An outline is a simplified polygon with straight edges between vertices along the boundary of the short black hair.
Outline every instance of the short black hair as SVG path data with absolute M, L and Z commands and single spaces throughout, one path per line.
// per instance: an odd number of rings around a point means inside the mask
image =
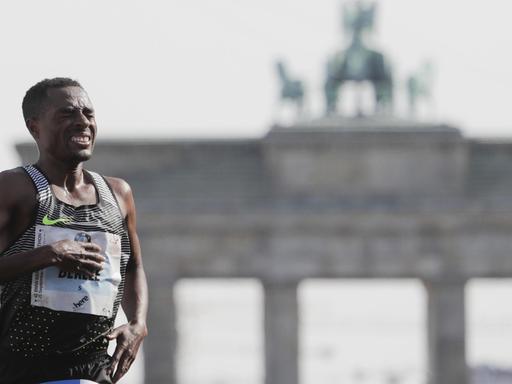
M 48 90 L 51 89 L 67 87 L 78 87 L 83 88 L 79 82 L 70 78 L 62 77 L 57 77 L 50 79 L 45 79 L 32 86 L 26 93 L 23 99 L 22 106 L 23 116 L 25 121 L 30 120 L 28 119 L 39 117 L 42 111 L 44 102 L 45 102 L 48 96 Z

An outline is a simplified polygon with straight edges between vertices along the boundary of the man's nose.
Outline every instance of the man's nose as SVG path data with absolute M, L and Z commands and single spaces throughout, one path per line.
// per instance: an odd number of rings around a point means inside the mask
M 80 111 L 76 114 L 77 116 L 75 120 L 76 124 L 82 126 L 88 126 L 90 125 L 90 121 L 88 117 L 81 111 Z

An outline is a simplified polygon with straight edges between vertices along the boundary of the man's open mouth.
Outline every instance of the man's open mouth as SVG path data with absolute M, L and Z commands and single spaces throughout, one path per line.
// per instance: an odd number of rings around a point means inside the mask
M 91 140 L 91 137 L 88 135 L 75 135 L 71 137 L 71 141 L 78 144 L 89 144 Z

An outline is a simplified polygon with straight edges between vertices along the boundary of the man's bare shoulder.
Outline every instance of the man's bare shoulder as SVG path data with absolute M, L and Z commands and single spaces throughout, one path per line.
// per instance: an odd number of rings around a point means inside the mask
M 7 170 L 0 172 L 0 201 L 4 204 L 10 205 L 15 204 L 18 202 L 27 202 L 27 199 L 34 199 L 36 193 L 35 188 L 27 173 L 21 168 L 15 168 L 13 169 Z
M 131 198 L 132 194 L 132 191 L 130 185 L 124 179 L 115 177 L 105 176 L 105 178 L 116 195 L 117 195 L 123 198 L 123 199 L 127 198 Z
M 105 176 L 105 178 L 112 189 L 118 201 L 124 217 L 126 217 L 134 208 L 132 190 L 129 184 L 125 180 L 120 178 L 114 177 Z

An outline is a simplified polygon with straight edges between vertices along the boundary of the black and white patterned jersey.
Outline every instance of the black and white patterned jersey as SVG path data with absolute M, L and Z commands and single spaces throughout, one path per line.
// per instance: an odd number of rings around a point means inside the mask
M 76 207 L 63 202 L 56 198 L 46 177 L 35 165 L 23 167 L 33 182 L 36 190 L 37 207 L 32 223 L 18 239 L 3 252 L 0 256 L 15 255 L 55 241 L 66 239 L 96 242 L 102 249 L 102 254 L 106 259 L 103 270 L 92 278 L 78 273 L 63 272 L 56 267 L 50 267 L 20 277 L 0 286 L 0 356 L 16 356 L 22 358 L 61 356 L 77 357 L 90 355 L 106 350 L 108 343 L 106 336 L 112 328 L 122 298 L 127 264 L 130 258 L 130 243 L 125 223 L 118 203 L 107 181 L 97 173 L 86 171 L 92 178 L 97 194 L 97 204 Z

